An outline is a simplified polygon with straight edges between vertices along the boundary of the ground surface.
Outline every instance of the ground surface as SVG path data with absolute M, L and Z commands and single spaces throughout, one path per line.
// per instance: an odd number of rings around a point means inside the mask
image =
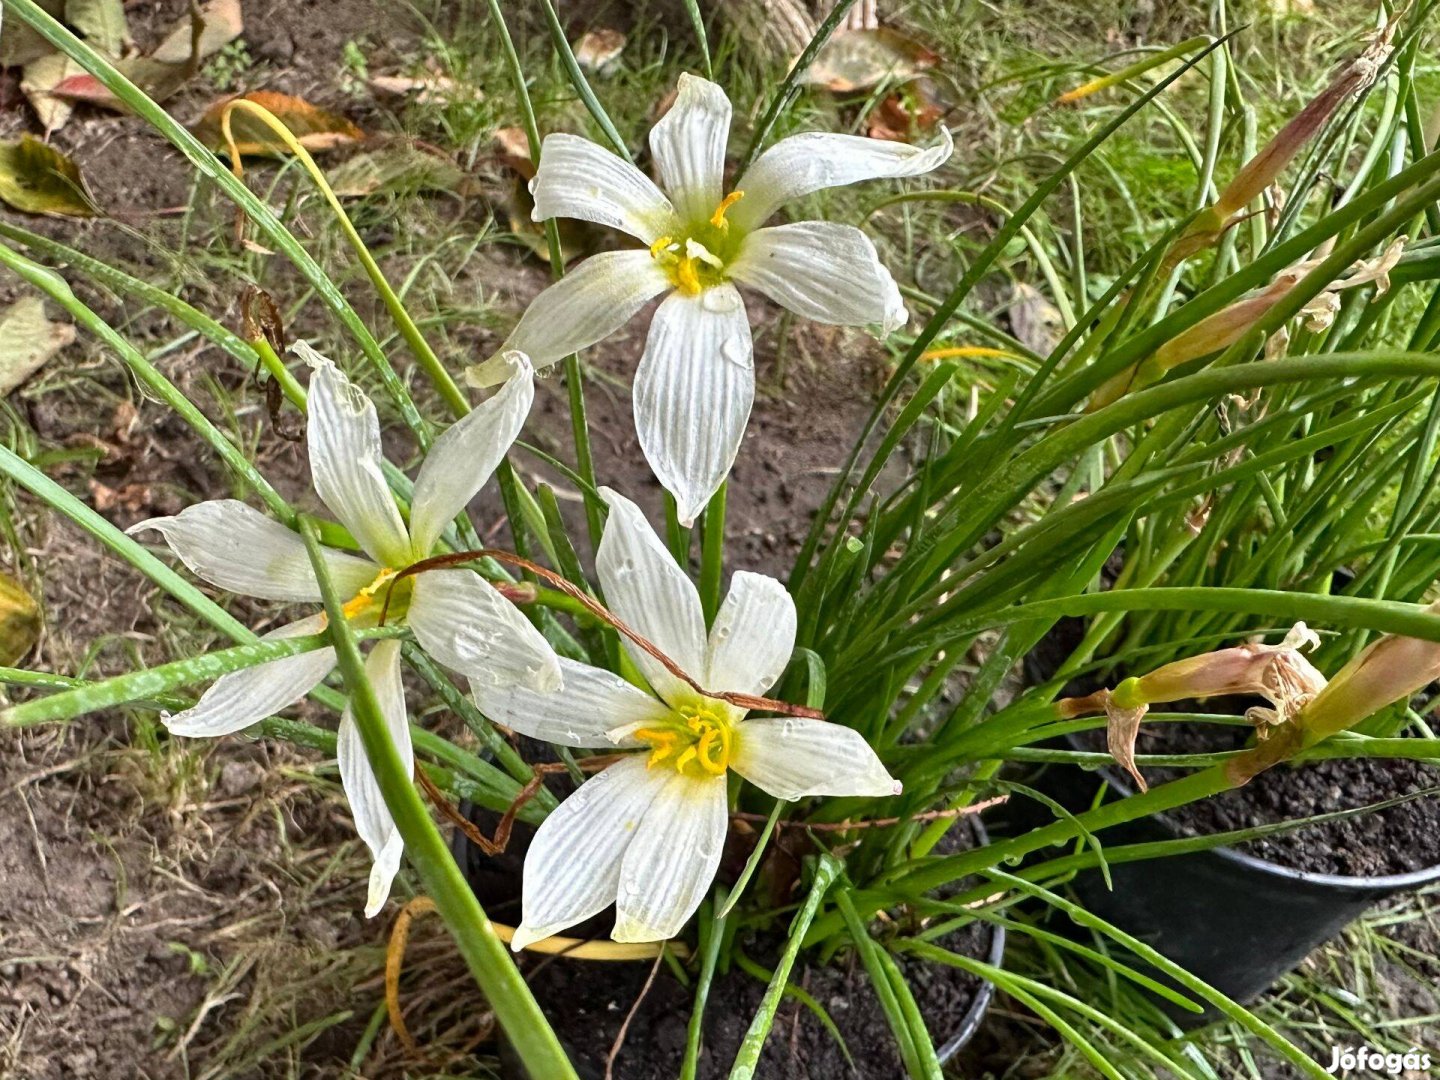
M 386 922 L 360 918 L 367 864 L 335 785 L 333 764 L 277 746 L 230 739 L 216 746 L 173 743 L 141 713 L 89 718 L 63 728 L 0 733 L 0 1074 L 17 1080 L 354 1076 L 353 1058 L 367 1077 L 484 1075 L 490 1059 L 469 1050 L 488 1025 L 436 925 L 421 921 L 411 946 L 402 996 L 428 1057 L 409 1058 L 378 1012 Z M 889 354 L 865 335 L 786 321 L 756 302 L 759 398 L 731 487 L 729 526 L 733 566 L 782 572 L 883 378 Z M 22 221 L 26 225 L 162 283 L 234 327 L 239 324 L 234 272 L 263 281 L 292 313 L 292 332 L 325 341 L 335 330 L 274 259 L 228 246 L 226 211 L 138 121 L 82 109 L 53 142 L 76 158 L 111 222 Z M 228 479 L 164 407 L 146 400 L 112 359 L 84 339 L 7 402 L 10 432 L 55 454 L 48 471 L 121 525 L 233 492 Z M 113 673 L 214 642 L 92 542 L 16 495 L 4 513 L 16 571 L 45 601 L 47 634 L 26 665 L 75 674 Z M 277 89 L 341 110 L 369 130 L 394 126 L 391 105 L 355 88 L 357 49 L 373 71 L 398 70 L 428 48 L 425 27 L 406 7 L 369 0 L 246 0 L 248 60 L 235 87 Z M 215 350 L 195 347 L 167 320 L 74 278 L 78 292 L 146 348 L 164 350 L 160 367 L 240 439 L 285 496 L 306 501 L 302 450 L 272 429 L 250 377 Z M 1434 899 L 1421 898 L 1356 930 L 1340 950 L 1320 953 L 1298 977 L 1365 1001 L 1365 1023 L 1433 1013 Z M 519 243 L 497 243 L 453 262 L 438 259 L 446 308 L 445 358 L 455 366 L 487 355 L 549 274 Z M 635 443 L 626 387 L 642 335 L 644 320 L 589 355 L 588 399 L 600 476 L 659 516 L 659 495 Z M 1004 1000 L 965 1066 L 1010 1076 L 1066 1075 L 1067 1060 L 1032 1013 Z M 418 225 L 446 237 L 482 235 L 504 211 L 494 198 L 436 199 Z M 568 458 L 570 437 L 565 385 L 555 375 L 542 381 L 529 437 Z M 186 8 L 182 2 L 143 0 L 126 7 L 137 38 L 156 34 Z M 359 218 L 368 243 L 392 251 L 405 228 L 378 206 Z M 33 126 L 10 81 L 4 84 L 0 136 Z M 187 89 L 170 105 L 189 120 L 223 89 L 214 81 Z M 235 602 L 234 612 L 260 631 L 283 619 L 275 609 Z M 316 230 L 312 240 L 327 266 L 347 265 L 333 236 Z M 516 464 L 555 482 L 564 506 L 575 509 L 573 488 L 520 455 Z M 1267 1008 L 1297 1011 L 1300 982 L 1290 982 Z M 362 286 L 350 293 L 371 325 L 386 325 Z M 941 252 L 916 276 L 939 282 L 953 263 Z M 1320 1019 L 1354 1042 L 1339 1005 Z M 386 267 L 399 280 L 415 265 L 403 250 Z M 481 500 L 481 530 L 498 521 L 498 505 Z M 0 277 L 0 304 L 21 294 L 9 276 Z M 629 28 L 622 5 L 595 17 Z M 1219 1042 L 1216 1051 L 1242 1063 L 1244 1054 Z M 392 450 L 402 460 L 411 446 L 397 434 Z

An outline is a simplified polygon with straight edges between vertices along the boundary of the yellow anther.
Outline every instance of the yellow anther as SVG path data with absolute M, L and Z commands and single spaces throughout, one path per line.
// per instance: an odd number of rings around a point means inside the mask
M 732 746 L 732 731 L 725 718 L 705 712 L 692 713 L 687 710 L 660 725 L 633 731 L 633 737 L 650 747 L 647 768 L 666 764 L 683 774 L 698 779 L 725 774 L 730 759 Z
M 672 238 L 667 235 L 658 238 L 650 246 L 649 250 L 652 258 L 659 259 L 672 242 Z
M 742 190 L 734 190 L 722 199 L 710 220 L 710 224 L 716 228 L 724 230 L 728 229 L 729 223 L 725 216 L 729 208 L 745 196 Z
M 352 620 L 367 611 L 375 602 L 376 594 L 396 576 L 397 570 L 383 567 L 373 582 L 362 589 L 350 600 L 343 605 L 342 610 L 347 620 Z
M 697 295 L 702 291 L 696 267 L 696 259 L 689 257 L 680 259 L 675 269 L 677 285 L 681 292 L 692 296 Z

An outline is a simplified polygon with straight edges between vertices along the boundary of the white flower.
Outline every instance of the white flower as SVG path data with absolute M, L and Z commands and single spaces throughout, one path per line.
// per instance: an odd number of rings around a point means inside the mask
M 312 367 L 307 438 L 313 483 L 317 494 L 357 541 L 367 558 L 327 548 L 324 557 L 336 589 L 349 598 L 345 613 L 356 626 L 376 626 L 388 587 L 399 571 L 430 555 L 436 540 L 490 476 L 522 428 L 533 398 L 533 373 L 528 358 L 514 352 L 505 358 L 511 374 L 501 390 L 443 433 L 434 443 L 415 482 L 408 529 L 384 480 L 380 429 L 374 405 L 327 359 L 302 344 L 295 347 Z M 537 630 L 494 587 L 469 570 L 433 570 L 395 582 L 389 616 L 406 622 L 424 650 L 474 683 L 518 682 L 542 691 L 559 688 L 561 676 L 554 653 Z M 177 515 L 142 521 L 128 531 L 157 530 L 180 560 L 201 579 L 233 593 L 286 602 L 320 602 L 322 597 L 303 541 L 296 533 L 238 500 L 213 500 L 190 506 Z M 171 733 L 187 736 L 220 736 L 240 731 L 305 697 L 336 665 L 334 648 L 326 647 L 228 674 L 217 680 L 191 709 L 163 718 Z M 339 760 L 343 782 L 362 836 L 376 861 L 366 911 L 371 916 L 383 905 L 399 863 L 400 842 L 347 711 L 339 729 Z M 398 642 L 378 643 L 366 662 L 393 739 L 405 762 L 411 761 L 411 742 L 399 677 Z M 317 634 L 327 620 L 322 612 L 265 634 L 270 639 Z
M 681 522 L 690 524 L 725 478 L 734 460 L 752 407 L 754 384 L 751 330 L 737 284 L 747 285 L 806 318 L 839 325 L 876 325 L 887 335 L 908 318 L 899 291 L 868 238 L 856 227 L 816 220 L 761 228 L 782 203 L 819 190 L 871 179 L 908 177 L 930 172 L 948 159 L 954 146 L 943 128 L 941 144 L 925 149 L 890 141 L 830 133 L 808 133 L 786 138 L 762 153 L 729 194 L 721 196 L 732 105 L 719 85 L 681 74 L 676 102 L 651 131 L 650 144 L 662 186 L 616 155 L 581 137 L 557 132 L 546 137 L 537 174 L 532 183 L 535 221 L 564 216 L 612 226 L 641 240 L 649 248 L 594 255 L 536 298 L 502 348 L 524 351 L 540 369 L 616 332 L 652 298 L 669 292 L 654 317 L 634 382 L 634 411 L 641 448 L 658 479 L 676 498 Z M 498 355 L 468 371 L 471 382 L 485 387 L 505 376 Z
M 627 651 L 655 692 L 649 694 L 610 672 L 562 658 L 563 688 L 542 694 L 521 686 L 475 686 L 476 701 L 493 719 L 532 737 L 573 747 L 643 748 L 588 780 L 543 822 L 525 860 L 522 922 L 511 945 L 518 950 L 617 904 L 615 941 L 660 941 L 675 935 L 694 912 L 714 876 L 727 831 L 726 773 L 731 769 L 775 797 L 790 800 L 812 795 L 890 796 L 901 790 L 858 731 L 814 718 L 746 718 L 745 709 L 699 694 L 648 653 L 623 638 Z M 610 511 L 595 563 L 609 609 L 708 690 L 757 695 L 767 691 L 783 672 L 793 648 L 796 625 L 795 605 L 778 580 L 739 571 L 707 637 L 697 590 L 631 502 L 603 488 Z

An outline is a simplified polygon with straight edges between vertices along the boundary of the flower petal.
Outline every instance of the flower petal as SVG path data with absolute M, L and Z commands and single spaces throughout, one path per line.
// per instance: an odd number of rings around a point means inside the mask
M 559 656 L 563 688 L 544 694 L 516 684 L 499 685 L 473 684 L 472 691 L 479 708 L 493 720 L 532 738 L 573 747 L 628 747 L 642 745 L 634 738 L 612 739 L 608 733 L 614 728 L 630 725 L 654 725 L 668 721 L 672 711 L 662 702 L 608 671 Z
M 410 528 L 413 556 L 418 559 L 426 557 L 441 534 L 488 480 L 517 437 L 529 413 L 534 397 L 533 368 L 524 353 L 508 352 L 502 355 L 512 373 L 499 391 L 449 428 L 434 442 L 417 477 L 412 499 Z
M 928 149 L 893 141 L 833 133 L 811 132 L 784 138 L 765 151 L 735 185 L 746 194 L 727 214 L 732 224 L 747 231 L 761 225 L 782 203 L 819 190 L 867 180 L 910 177 L 930 172 L 948 160 L 953 152 L 953 141 L 947 129 L 940 128 L 941 141 Z
M 387 806 L 366 752 L 351 710 L 347 705 L 339 726 L 337 756 L 342 785 L 348 799 L 359 835 L 371 853 L 373 860 L 365 912 L 367 918 L 374 917 L 383 907 L 399 868 L 403 849 L 403 839 Z M 413 769 L 413 750 L 400 668 L 400 641 L 384 640 L 375 645 L 366 660 L 366 673 L 374 689 L 387 730 L 408 775 Z
M 292 348 L 313 370 L 308 392 L 309 415 L 307 433 L 313 484 L 318 495 L 369 555 L 384 566 L 399 568 L 408 564 L 410 551 L 409 535 L 382 472 L 383 453 L 378 418 L 373 404 L 334 364 L 301 341 Z
M 509 367 L 504 358 L 506 351 L 525 352 L 537 369 L 546 367 L 612 334 L 633 317 L 646 303 L 672 286 L 669 280 L 647 250 L 626 250 L 593 255 L 533 299 L 497 355 L 466 370 L 467 381 L 478 387 L 491 386 L 509 376 Z
M 842 725 L 814 719 L 768 718 L 744 721 L 737 730 L 730 766 L 746 779 L 776 798 L 791 800 L 818 795 L 883 797 L 900 793 L 902 785 L 890 776 L 874 751 L 858 732 Z
M 649 807 L 661 789 L 665 774 L 649 771 L 641 754 L 620 761 L 589 779 L 543 821 L 526 854 L 522 892 L 522 921 L 511 942 L 514 951 L 553 935 L 600 912 L 616 900 L 622 858 Z
M 715 619 L 709 635 L 706 689 L 758 695 L 766 692 L 780 680 L 793 650 L 797 623 L 795 604 L 781 582 L 761 574 L 739 571 L 733 575 L 729 591 Z
M 326 647 L 223 675 L 202 696 L 194 707 L 176 714 L 161 717 L 170 734 L 192 737 L 220 736 L 243 730 L 299 700 L 325 679 L 336 663 L 334 649 Z M 318 614 L 280 628 L 263 636 L 263 641 L 319 634 L 326 626 L 324 614 Z
M 210 584 L 237 594 L 273 600 L 318 602 L 322 598 L 302 539 L 288 528 L 239 500 L 214 500 L 191 505 L 174 516 L 147 519 L 126 530 L 130 534 L 152 529 L 161 533 L 170 549 L 193 574 Z M 368 560 L 324 548 L 324 557 L 337 588 L 348 597 L 370 583 L 379 569 Z
M 702 609 L 695 585 L 674 560 L 635 504 L 606 487 L 599 490 L 610 509 L 596 556 L 596 570 L 610 610 L 625 624 L 656 646 L 697 681 L 704 674 L 706 658 L 706 634 Z M 668 702 L 694 698 L 694 691 L 653 657 L 622 635 L 624 646 L 651 686 Z
M 734 462 L 754 400 L 754 376 L 751 334 L 743 302 L 735 287 L 727 283 L 708 288 L 695 297 L 675 292 L 657 310 L 636 375 L 633 388 L 635 421 L 642 450 L 658 480 L 676 497 L 681 524 L 690 525 L 724 480 Z
M 831 222 L 807 221 L 760 229 L 747 237 L 729 271 L 733 279 L 757 289 L 780 305 L 806 318 L 823 323 L 854 326 L 879 325 L 886 336 L 903 325 L 909 317 L 899 290 L 868 237 L 856 227 Z
M 621 943 L 665 940 L 677 935 L 702 901 L 714 877 L 721 856 L 728 827 L 725 776 L 697 779 L 672 771 L 670 777 L 651 803 L 622 859 L 618 883 L 616 924 L 612 937 Z
M 664 190 L 668 193 L 681 220 L 688 222 L 704 221 L 713 213 L 720 202 L 725 158 L 732 112 L 731 104 L 723 89 L 715 83 L 683 72 L 679 77 L 676 99 L 669 110 L 652 128 L 649 139 L 653 158 Z
M 565 133 L 553 133 L 544 138 L 538 171 L 530 186 L 534 201 L 532 217 L 536 222 L 558 217 L 577 219 L 617 228 L 649 244 L 674 228 L 675 210 L 660 189 L 634 165 L 585 138 Z
M 421 647 L 435 659 L 476 683 L 494 685 L 519 683 L 540 692 L 554 692 L 563 685 L 557 656 L 538 630 L 495 587 L 470 570 L 433 570 L 417 575 L 407 621 Z

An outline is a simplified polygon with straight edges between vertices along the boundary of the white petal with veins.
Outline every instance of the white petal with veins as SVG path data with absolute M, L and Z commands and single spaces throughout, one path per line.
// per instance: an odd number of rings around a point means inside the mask
M 596 554 L 596 569 L 609 609 L 624 623 L 657 647 L 694 679 L 701 679 L 706 661 L 706 632 L 700 600 L 695 585 L 674 560 L 635 504 L 606 487 L 599 490 L 610 509 Z M 621 640 L 635 663 L 658 694 L 671 703 L 693 699 L 694 691 L 668 671 L 665 666 L 622 634 Z
M 191 572 L 210 584 L 237 594 L 273 600 L 319 602 L 322 598 L 303 540 L 294 532 L 239 500 L 214 500 L 191 505 L 174 516 L 147 519 L 126 530 L 130 535 L 152 529 L 161 533 L 169 547 Z M 336 589 L 347 598 L 371 582 L 380 569 L 369 560 L 325 548 L 323 554 Z
M 732 113 L 731 104 L 723 89 L 715 83 L 686 73 L 679 76 L 676 100 L 650 131 L 650 146 L 663 188 L 668 193 L 681 219 L 688 222 L 703 220 L 716 210 L 721 197 L 725 156 Z
M 784 138 L 762 153 L 735 185 L 746 196 L 729 211 L 729 221 L 746 231 L 760 225 L 786 201 L 823 189 L 869 180 L 912 177 L 933 171 L 948 160 L 953 152 L 953 139 L 942 126 L 938 144 L 923 148 L 900 142 L 850 135 L 818 132 L 804 133 Z
M 222 675 L 202 696 L 194 707 L 176 714 L 162 716 L 162 721 L 172 734 L 191 737 L 209 737 L 225 735 L 243 730 L 298 701 L 324 680 L 336 664 L 334 648 L 326 647 Z M 263 636 L 261 640 L 273 640 L 318 634 L 326 627 L 325 615 L 318 614 L 280 628 Z
M 647 769 L 643 756 L 638 755 L 612 765 L 588 780 L 545 819 L 534 837 L 525 859 L 522 894 L 523 919 L 510 944 L 516 952 L 530 943 L 547 938 L 602 911 L 616 900 L 622 859 L 648 809 L 663 786 L 664 776 Z
M 636 739 L 624 739 L 617 743 L 610 735 L 611 729 L 622 725 L 651 726 L 668 721 L 672 711 L 660 701 L 611 672 L 566 658 L 558 657 L 563 684 L 560 690 L 542 694 L 518 684 L 498 685 L 472 684 L 473 695 L 482 712 L 493 720 L 527 736 L 560 745 L 595 748 L 640 746 Z
M 292 347 L 313 369 L 308 392 L 309 417 L 306 431 L 314 490 L 371 558 L 383 565 L 397 569 L 408 564 L 410 552 L 409 535 L 382 472 L 383 453 L 379 423 L 373 403 L 334 364 L 301 341 Z
M 490 386 L 508 377 L 509 369 L 503 355 L 512 350 L 525 353 L 539 370 L 609 336 L 631 319 L 647 302 L 669 289 L 672 283 L 647 250 L 626 250 L 592 255 L 534 299 L 497 355 L 466 370 L 467 379 L 473 386 Z
M 881 797 L 901 793 L 901 784 L 888 774 L 881 761 L 860 733 L 842 725 L 814 719 L 790 718 L 764 718 L 744 721 L 737 730 L 730 766 L 747 780 L 776 798 L 794 800 L 806 796 L 864 796 Z
M 555 217 L 579 219 L 619 229 L 649 244 L 674 229 L 675 210 L 662 192 L 634 165 L 585 138 L 565 133 L 553 133 L 544 138 L 538 172 L 529 186 L 534 200 L 533 219 L 538 222 Z
M 557 655 L 532 623 L 492 585 L 470 570 L 430 570 L 415 576 L 415 584 L 406 620 L 421 647 L 432 657 L 476 683 L 495 685 L 518 683 L 544 693 L 560 689 L 562 681 Z
M 853 226 L 821 221 L 808 221 L 759 229 L 745 239 L 739 255 L 729 268 L 732 279 L 763 292 L 780 305 L 804 317 L 823 323 L 854 326 L 876 325 L 885 336 L 904 325 L 908 316 L 899 288 L 881 261 L 870 238 Z
M 511 352 L 501 355 L 512 373 L 499 391 L 450 427 L 433 443 L 417 477 L 412 500 L 410 529 L 414 559 L 425 558 L 446 527 L 468 504 L 493 473 L 521 431 L 533 403 L 533 368 L 524 353 Z
M 692 296 L 675 291 L 656 312 L 633 384 L 636 429 L 645 456 L 660 483 L 675 496 L 681 524 L 691 525 L 729 473 L 741 443 L 754 399 L 754 376 L 751 333 L 743 301 L 734 286 L 724 282 Z

